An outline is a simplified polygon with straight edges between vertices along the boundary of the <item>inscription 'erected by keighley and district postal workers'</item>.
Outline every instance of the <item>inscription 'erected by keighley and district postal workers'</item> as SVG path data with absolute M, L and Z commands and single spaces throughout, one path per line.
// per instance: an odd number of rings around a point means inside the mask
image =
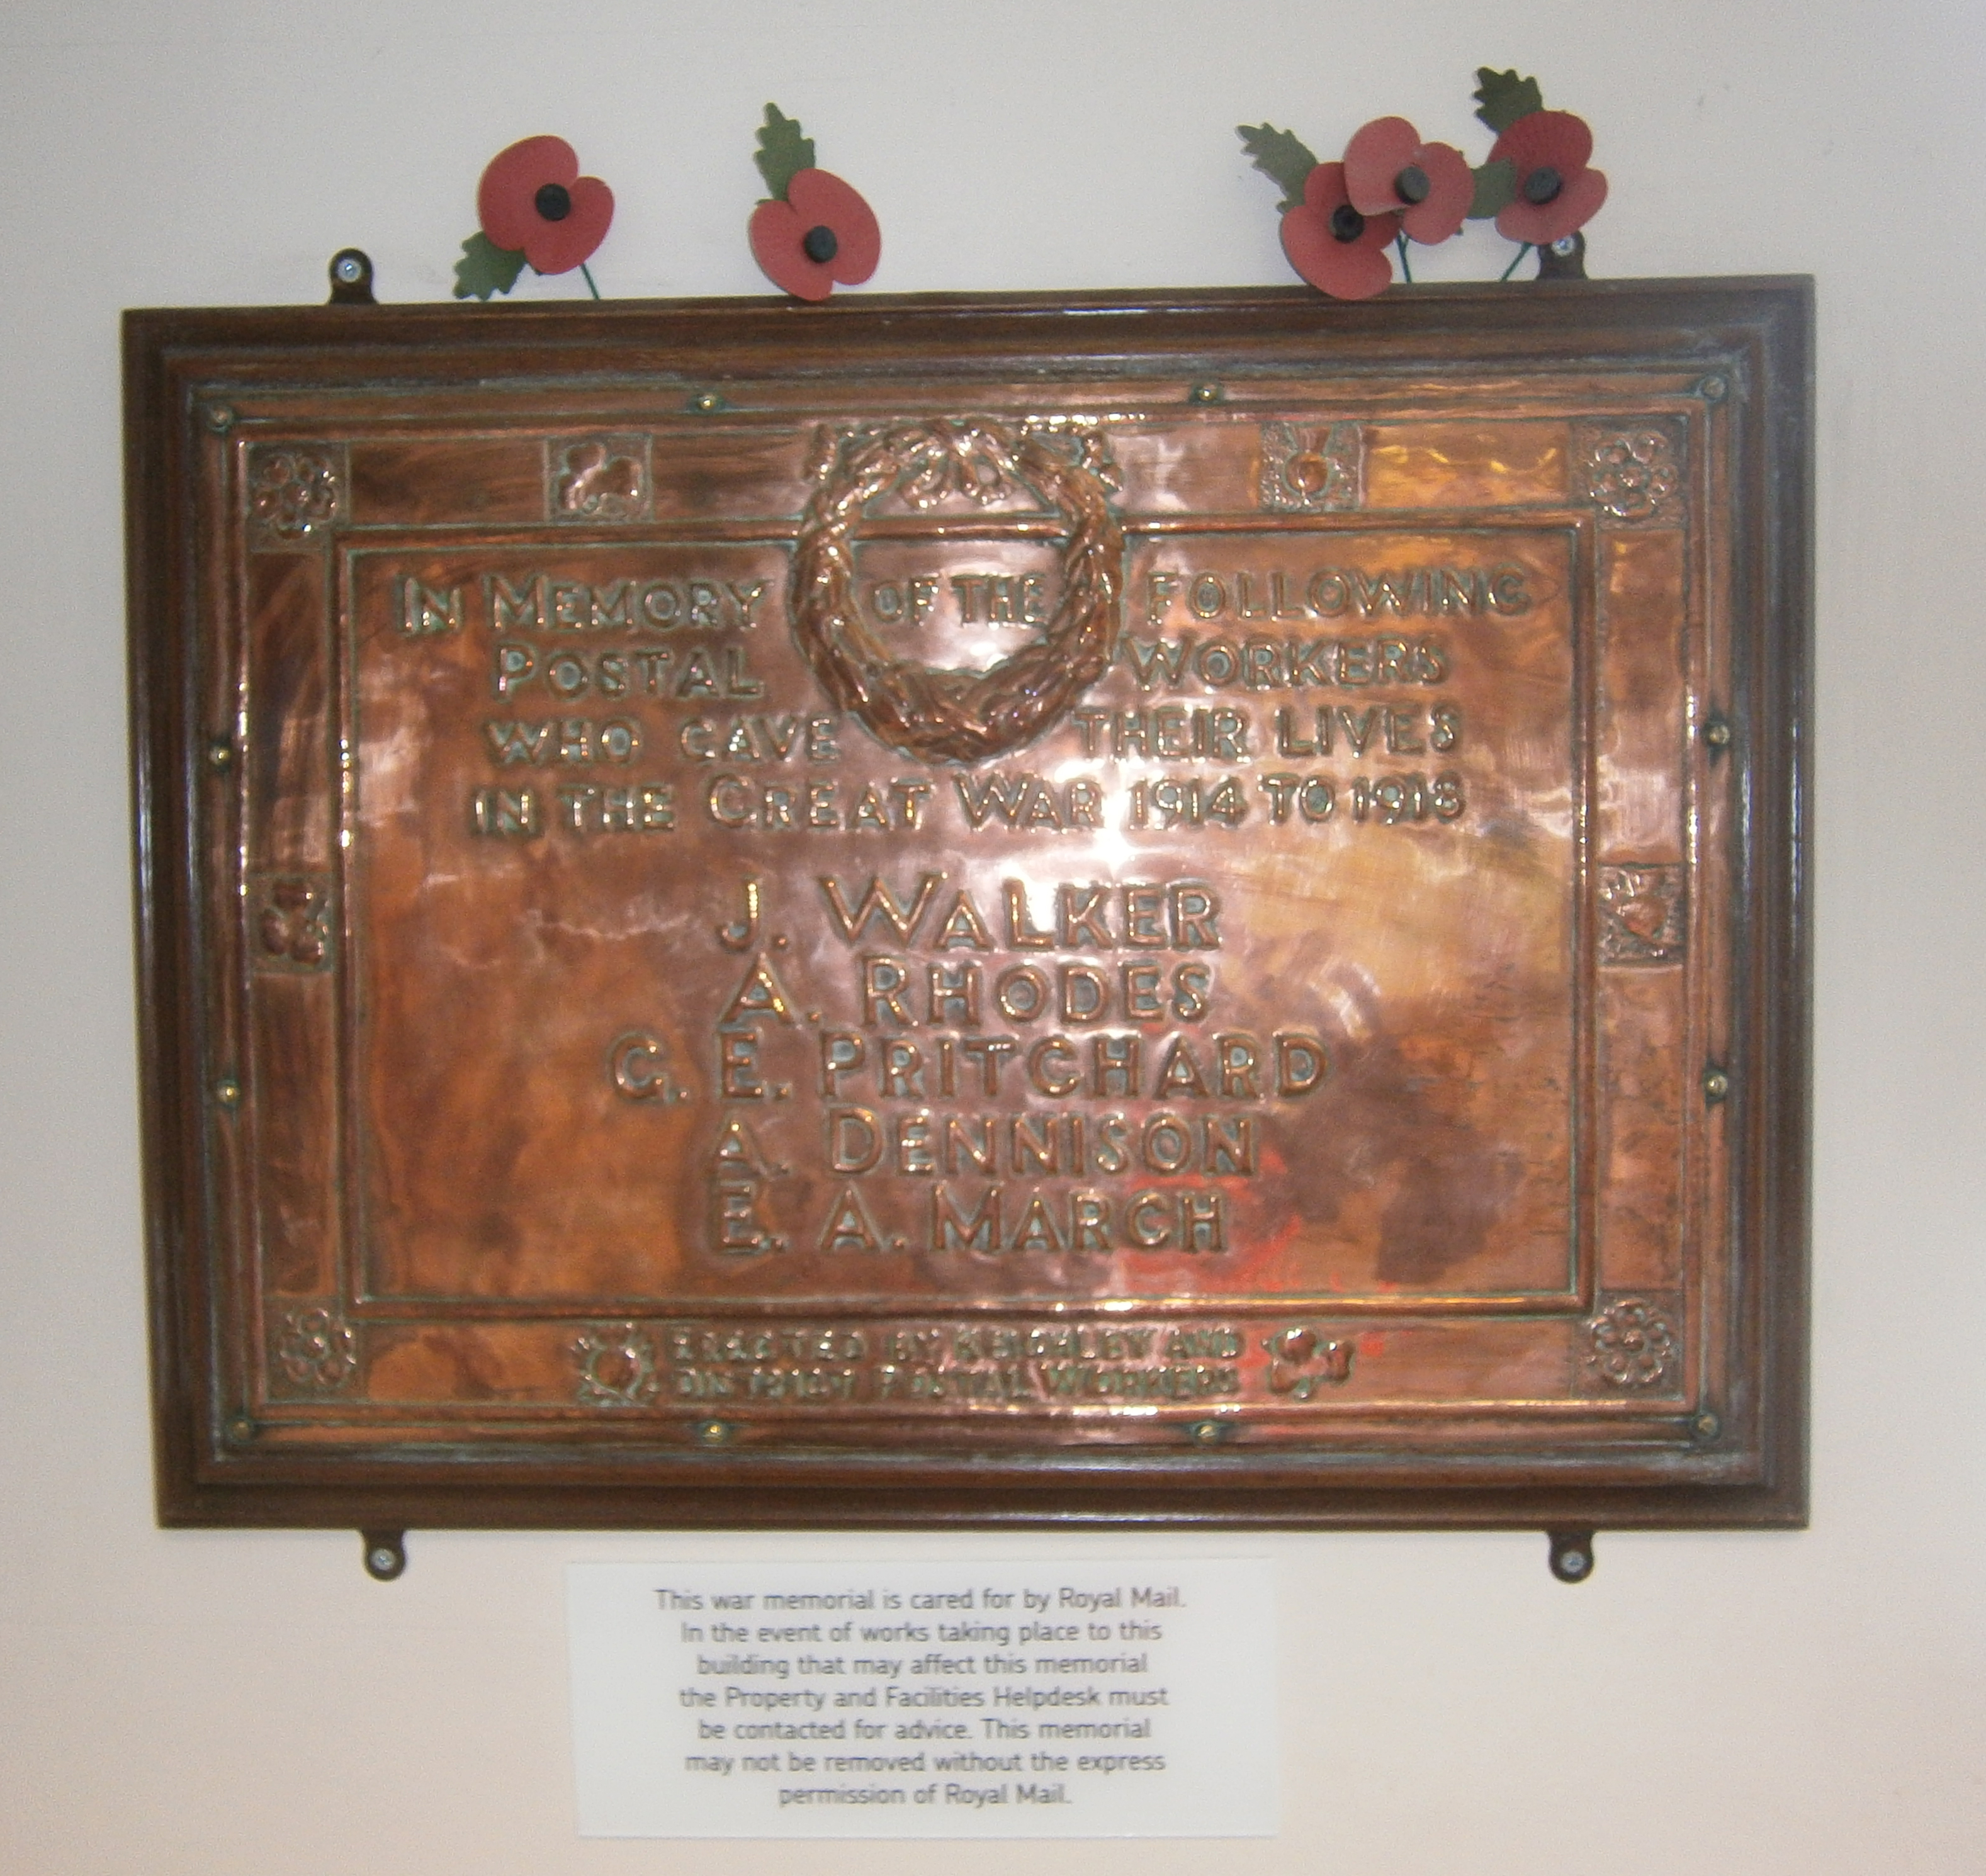
M 722 394 L 637 378 L 568 386 L 477 358 L 498 327 L 439 311 L 465 362 L 435 387 L 369 384 L 361 331 L 320 368 L 231 382 L 221 360 L 188 391 L 188 595 L 203 640 L 189 722 L 204 987 L 200 1151 L 214 1189 L 214 1465 L 416 1446 L 560 1455 L 645 1441 L 687 1452 L 1313 1442 L 1426 1454 L 1503 1442 L 1607 1468 L 1728 1463 L 1735 1276 L 1726 1107 L 1742 1098 L 1729 977 L 1742 859 L 1731 793 L 1754 756 L 1732 713 L 1741 644 L 1732 442 L 1759 393 L 1735 364 L 1538 358 L 1430 374 L 1382 355 L 1338 377 L 1287 333 L 1227 382 L 1117 364 L 729 378 Z

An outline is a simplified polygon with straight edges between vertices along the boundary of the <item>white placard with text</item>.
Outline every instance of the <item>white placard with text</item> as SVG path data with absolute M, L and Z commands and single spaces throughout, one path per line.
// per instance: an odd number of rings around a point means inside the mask
M 1232 1837 L 1276 1834 L 1277 1750 L 1272 1566 L 1267 1560 L 1142 1559 L 1132 1562 L 577 1564 L 568 1567 L 568 1601 L 580 1831 L 587 1836 L 712 1837 Z

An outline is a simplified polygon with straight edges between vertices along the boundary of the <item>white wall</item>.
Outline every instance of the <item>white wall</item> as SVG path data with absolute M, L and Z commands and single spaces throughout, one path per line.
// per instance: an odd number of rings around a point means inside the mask
M 1577 1590 L 1552 1582 L 1536 1535 L 1251 1539 L 1281 1564 L 1287 1829 L 1268 1846 L 803 1846 L 772 1853 L 796 1871 L 1150 1871 L 1222 1865 L 1383 1872 L 1971 1871 L 1986 1866 L 1981 1184 L 1982 678 L 1981 392 L 1986 382 L 1986 15 L 1964 0 L 1678 0 L 1672 5 L 1259 4 L 759 0 L 148 4 L 9 0 L 0 6 L 0 763 L 5 1075 L 0 1077 L 0 1868 L 20 1872 L 528 1876 L 762 1868 L 752 1845 L 580 1842 L 572 1825 L 560 1578 L 568 1558 L 786 1553 L 794 1539 L 416 1534 L 402 1582 L 368 1581 L 350 1534 L 158 1533 L 151 1521 L 133 1044 L 115 319 L 123 305 L 319 301 L 328 254 L 348 241 L 371 250 L 386 298 L 444 298 L 483 161 L 514 136 L 557 130 L 618 191 L 621 214 L 594 271 L 610 294 L 757 291 L 744 240 L 752 127 L 768 97 L 798 115 L 880 211 L 886 240 L 877 289 L 1068 287 L 1282 281 L 1270 186 L 1244 168 L 1231 126 L 1267 116 L 1328 150 L 1368 116 L 1396 110 L 1473 150 L 1472 69 L 1516 64 L 1594 123 L 1614 195 L 1590 234 L 1596 274 L 1813 271 L 1820 300 L 1819 911 L 1813 1529 L 1803 1535 L 1616 1535 Z M 809 1539 L 813 1555 L 1035 1555 L 1133 1548 L 1130 1539 Z M 1452 261 L 1479 276 L 1501 263 L 1481 234 Z

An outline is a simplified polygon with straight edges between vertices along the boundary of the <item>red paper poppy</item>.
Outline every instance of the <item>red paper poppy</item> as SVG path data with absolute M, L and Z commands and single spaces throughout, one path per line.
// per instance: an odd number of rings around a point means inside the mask
M 796 172 L 789 183 L 785 200 L 760 202 L 750 217 L 749 240 L 755 258 L 763 271 L 783 291 L 803 299 L 817 301 L 828 298 L 836 284 L 856 285 L 871 277 L 880 261 L 880 234 L 876 217 L 859 192 L 832 173 L 812 167 Z
M 1607 187 L 1605 175 L 1587 166 L 1593 149 L 1590 129 L 1583 119 L 1572 113 L 1540 109 L 1518 118 L 1501 133 L 1490 153 L 1491 163 L 1509 159 L 1515 170 L 1515 197 L 1496 217 L 1496 230 L 1508 240 L 1543 246 L 1569 235 L 1583 226 L 1604 204 Z
M 1445 143 L 1424 143 L 1413 125 L 1404 118 L 1391 116 L 1371 121 L 1356 132 L 1346 148 L 1343 166 L 1348 197 L 1354 208 L 1366 216 L 1399 212 L 1402 228 L 1409 238 L 1425 244 L 1437 244 L 1459 233 L 1473 199 L 1475 180 L 1463 153 Z
M 1284 213 L 1281 229 L 1282 244 L 1292 266 L 1304 280 L 1331 297 L 1348 300 L 1372 297 L 1391 283 L 1392 267 L 1386 250 L 1399 231 L 1400 216 L 1393 213 L 1365 215 L 1353 206 L 1345 190 L 1344 164 L 1328 162 L 1313 167 L 1305 181 L 1303 204 Z
M 579 267 L 596 251 L 608 230 L 614 207 L 611 189 L 600 179 L 580 176 L 577 154 L 562 138 L 541 135 L 514 143 L 493 158 L 483 173 L 478 188 L 478 210 L 483 234 L 498 249 L 523 252 L 527 262 L 540 274 L 557 274 Z

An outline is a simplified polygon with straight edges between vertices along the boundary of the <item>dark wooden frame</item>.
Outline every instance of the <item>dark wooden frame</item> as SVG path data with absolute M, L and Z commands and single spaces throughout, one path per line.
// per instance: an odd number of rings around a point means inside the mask
M 125 319 L 127 544 L 142 1091 L 159 1517 L 167 1525 L 471 1528 L 1052 1526 L 1669 1528 L 1803 1524 L 1806 1501 L 1812 301 L 1804 280 L 1701 281 L 1412 288 L 1362 305 L 1333 304 L 1299 289 L 1062 296 L 853 298 L 814 309 L 774 301 L 136 311 Z M 201 601 L 189 493 L 203 411 L 229 391 L 294 382 L 426 386 L 496 378 L 638 373 L 719 388 L 749 378 L 776 355 L 782 372 L 1033 368 L 1106 374 L 1127 360 L 1193 381 L 1242 380 L 1269 355 L 1282 367 L 1346 372 L 1418 361 L 1430 369 L 1659 358 L 1724 375 L 1734 385 L 1734 661 L 1729 762 L 1742 795 L 1732 996 L 1731 1230 L 1744 1286 L 1735 1303 L 1747 1433 L 1738 1452 L 1563 1479 L 1563 1468 L 1480 1454 L 1406 1463 L 1349 1453 L 1144 1448 L 962 1456 L 673 1449 L 534 1451 L 487 1464 L 453 1451 L 259 1451 L 230 1439 L 217 1386 L 210 1252 L 219 1192 L 210 1138 L 215 1078 L 199 876 L 202 793 L 223 751 L 197 691 Z

